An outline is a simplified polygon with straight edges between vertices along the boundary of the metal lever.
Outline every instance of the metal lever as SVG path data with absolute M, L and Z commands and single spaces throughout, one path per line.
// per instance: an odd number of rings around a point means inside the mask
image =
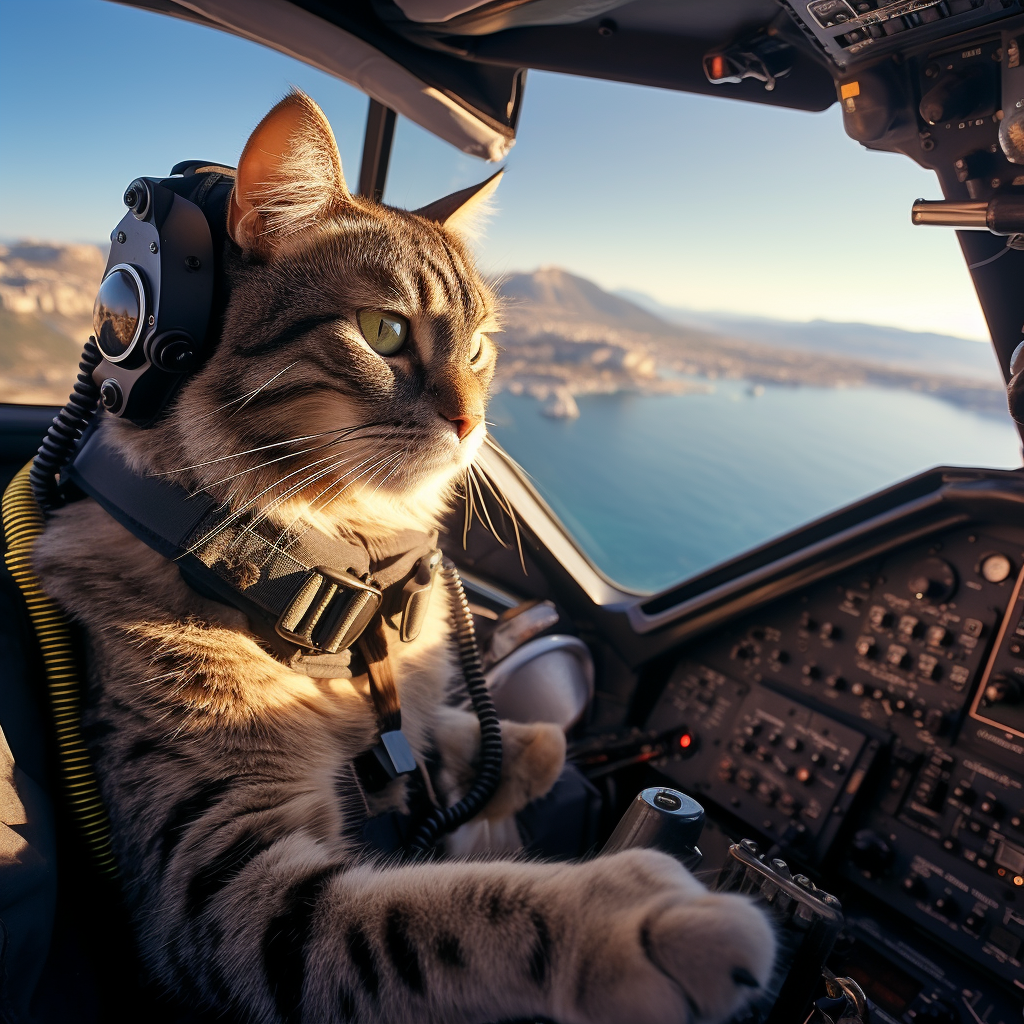
M 639 793 L 618 824 L 602 850 L 602 855 L 636 847 L 656 848 L 675 857 L 691 871 L 700 865 L 702 855 L 697 845 L 704 823 L 704 809 L 698 802 L 678 791 L 662 787 L 652 787 Z
M 1024 196 L 1012 195 L 998 195 L 987 201 L 957 201 L 943 200 L 937 201 L 917 200 L 912 206 L 912 222 L 916 225 L 946 226 L 961 229 L 975 229 L 988 230 L 995 234 L 1006 235 L 1024 232 Z

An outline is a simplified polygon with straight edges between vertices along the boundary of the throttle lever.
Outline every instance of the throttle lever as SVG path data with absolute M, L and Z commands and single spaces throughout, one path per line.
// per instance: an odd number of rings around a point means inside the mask
M 602 855 L 637 847 L 654 848 L 671 855 L 692 871 L 700 865 L 702 855 L 697 844 L 704 825 L 704 808 L 696 801 L 679 791 L 663 787 L 654 787 L 642 790 L 630 805 L 601 851 Z

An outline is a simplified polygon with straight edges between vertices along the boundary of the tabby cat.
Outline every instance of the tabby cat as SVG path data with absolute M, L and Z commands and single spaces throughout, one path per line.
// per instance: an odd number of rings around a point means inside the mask
M 88 635 L 91 677 L 85 721 L 141 950 L 155 980 L 232 1019 L 256 1022 L 480 1022 L 540 1016 L 565 1023 L 725 1021 L 768 979 L 775 942 L 764 916 L 738 895 L 711 894 L 671 857 L 640 849 L 575 864 L 469 859 L 408 864 L 375 862 L 352 837 L 336 785 L 377 736 L 364 677 L 319 679 L 294 671 L 270 654 L 241 614 L 186 587 L 175 565 L 137 540 L 90 499 L 57 512 L 37 547 L 36 564 L 45 586 Z M 242 153 L 228 215 L 230 296 L 219 343 L 161 420 L 145 431 L 108 416 L 99 428 L 141 474 L 163 474 L 232 505 L 245 501 L 282 530 L 296 525 L 368 543 L 402 530 L 435 528 L 485 436 L 484 410 L 495 361 L 496 299 L 474 266 L 461 232 L 497 181 L 410 214 L 349 193 L 331 128 L 316 103 L 293 92 L 261 121 Z M 406 734 L 418 759 L 435 750 L 441 800 L 460 798 L 473 779 L 480 732 L 476 717 L 446 700 L 456 674 L 449 592 L 437 587 L 419 639 L 392 650 Z M 501 822 L 550 789 L 563 766 L 565 741 L 555 726 L 505 723 L 502 783 L 480 818 Z M 367 802 L 371 814 L 405 806 L 401 779 Z

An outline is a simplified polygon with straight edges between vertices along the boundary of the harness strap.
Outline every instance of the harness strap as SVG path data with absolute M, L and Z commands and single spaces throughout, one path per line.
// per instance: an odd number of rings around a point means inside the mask
M 352 677 L 361 666 L 353 662 L 353 647 L 365 662 L 370 694 L 380 733 L 380 742 L 358 760 L 367 790 L 374 791 L 417 766 L 402 731 L 400 702 L 388 650 L 390 641 L 411 642 L 420 632 L 441 558 L 436 532 L 405 531 L 389 539 L 333 539 L 311 529 L 278 531 L 256 511 L 233 512 L 207 492 L 192 493 L 165 479 L 138 475 L 97 430 L 86 436 L 65 476 L 141 541 L 176 563 L 182 578 L 198 593 L 240 609 L 274 656 L 293 669 L 316 678 Z

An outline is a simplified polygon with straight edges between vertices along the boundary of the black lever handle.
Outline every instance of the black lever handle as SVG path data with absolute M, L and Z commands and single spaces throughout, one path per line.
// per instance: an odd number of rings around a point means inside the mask
M 602 854 L 613 853 L 627 848 L 642 847 L 655 848 L 675 857 L 692 871 L 699 865 L 702 856 L 697 844 L 704 825 L 704 809 L 699 803 L 679 791 L 662 787 L 651 787 L 639 793 L 623 816 L 602 850 Z

